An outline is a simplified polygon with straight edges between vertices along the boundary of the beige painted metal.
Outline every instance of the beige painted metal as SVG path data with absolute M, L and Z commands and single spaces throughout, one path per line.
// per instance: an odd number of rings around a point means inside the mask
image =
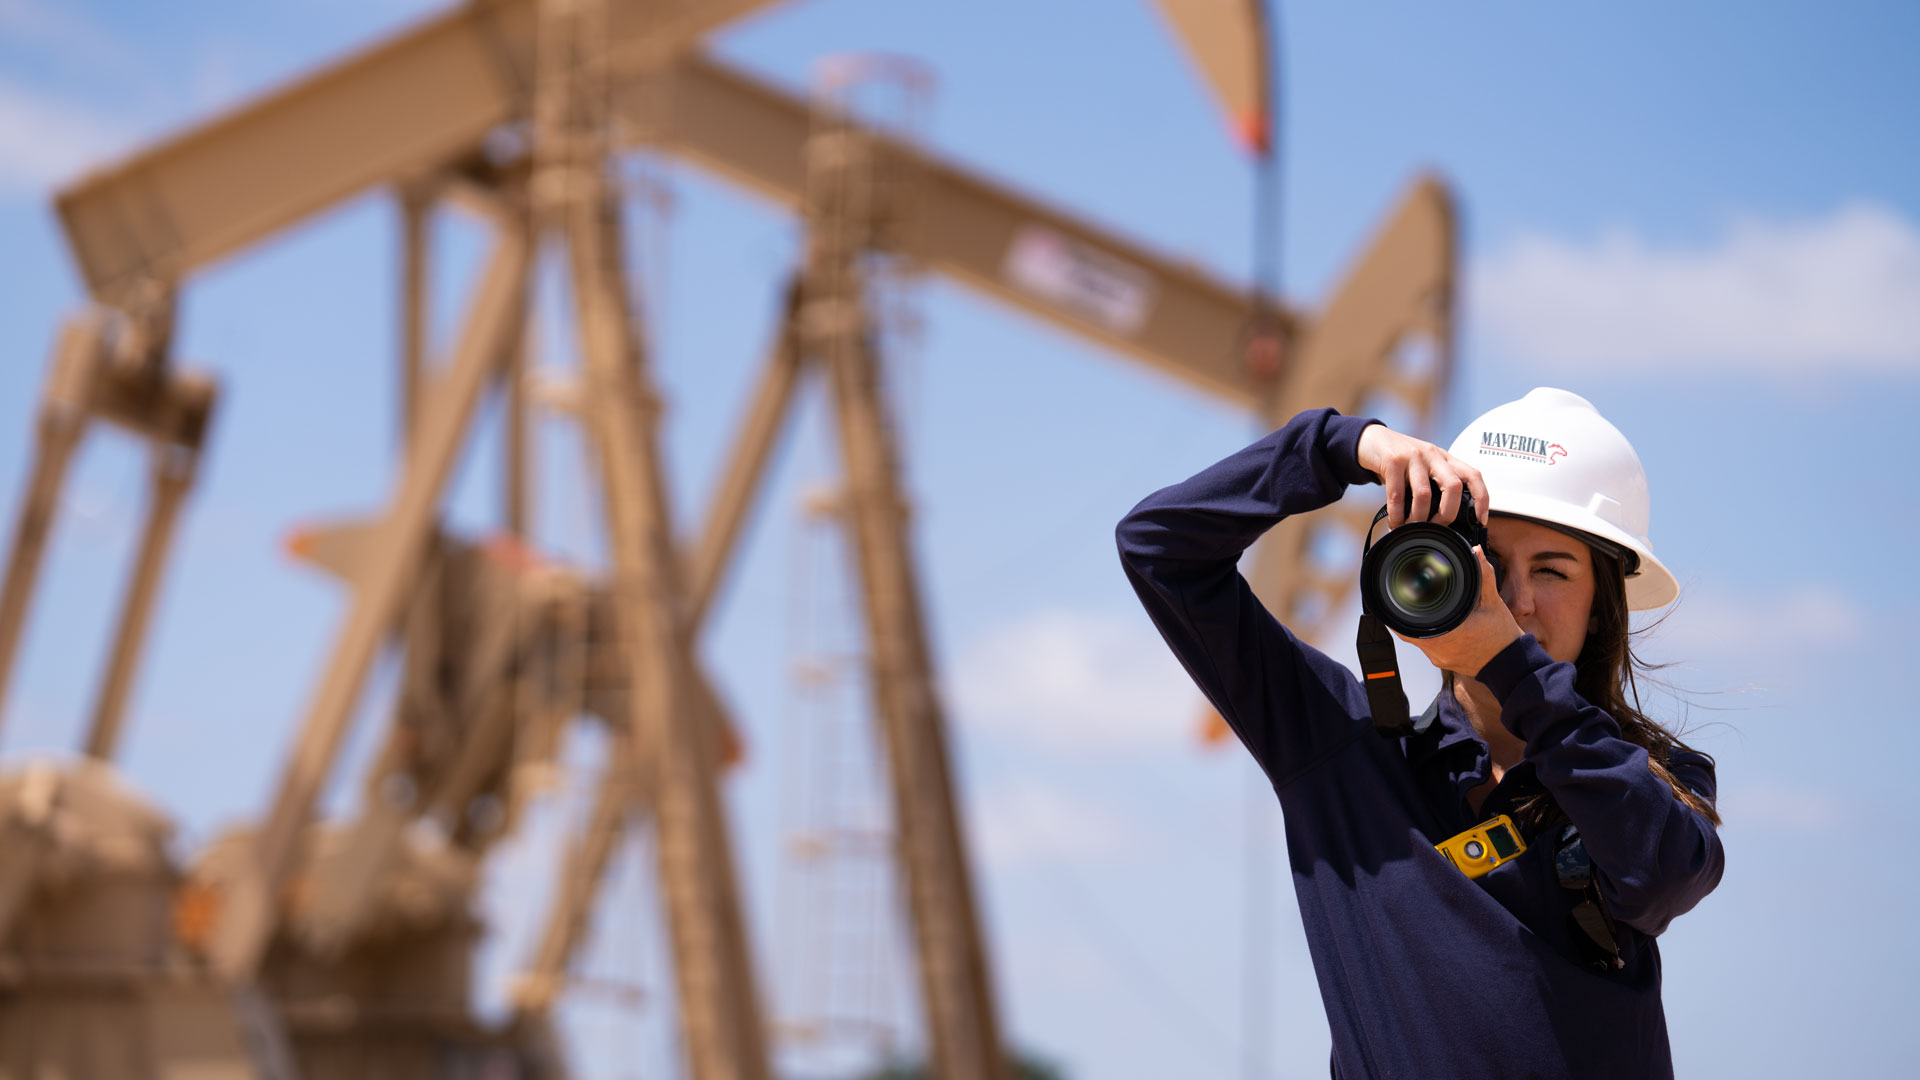
M 605 10 L 596 0 L 542 0 L 540 78 L 535 110 L 535 170 L 532 189 L 537 227 L 564 246 L 583 361 L 583 419 L 598 461 L 612 568 L 614 626 L 628 663 L 629 736 L 649 769 L 638 783 L 651 793 L 659 877 L 667 916 L 680 1025 L 691 1074 L 697 1080 L 763 1080 L 771 1074 L 726 819 L 718 793 L 720 742 L 698 711 L 681 557 L 675 539 L 661 450 L 659 406 L 629 303 L 621 201 L 609 181 L 612 125 Z
M 877 387 L 876 359 L 859 343 L 835 348 L 828 364 L 836 402 L 869 639 L 874 694 L 888 750 L 901 857 L 904 867 L 937 1076 L 986 1079 L 1004 1075 L 1005 1066 L 992 995 L 992 986 L 946 746 L 947 725 L 936 689 L 907 531 L 908 514 L 897 461 Z
M 464 4 L 273 93 L 148 148 L 61 191 L 56 203 L 90 294 L 108 304 L 124 305 L 154 282 L 169 283 L 376 184 L 423 175 L 480 152 L 488 133 L 525 114 L 533 78 L 535 0 L 480 0 Z M 651 66 L 693 44 L 710 31 L 768 5 L 772 0 L 620 0 L 609 5 L 609 58 L 616 72 Z
M 924 190 L 918 164 L 858 125 L 829 119 L 809 140 L 806 215 L 808 237 L 799 321 L 802 345 L 828 382 L 840 435 L 848 523 L 867 627 L 868 671 L 891 783 L 896 849 L 905 882 L 930 1046 L 930 1072 L 947 1080 L 996 1080 L 1006 1074 L 1006 1060 L 947 749 L 947 725 L 937 689 L 909 536 L 908 502 L 873 336 L 870 281 L 861 267 L 863 256 L 916 235 Z
M 300 839 L 339 748 L 371 662 L 420 563 L 443 488 L 481 396 L 520 330 L 528 256 L 527 238 L 508 229 L 498 237 L 490 266 L 472 304 L 470 317 L 447 373 L 434 389 L 381 530 L 380 555 L 356 586 L 351 610 L 336 636 L 331 656 L 300 729 L 299 743 L 275 790 L 275 801 L 245 872 L 236 879 L 209 954 L 218 972 L 239 985 L 251 980 L 279 918 L 278 896 L 298 864 Z
M 617 846 L 638 814 L 654 801 L 653 780 L 658 770 L 638 758 L 638 749 L 628 733 L 617 732 L 612 743 L 616 749 L 596 790 L 586 824 L 569 849 L 556 897 L 528 969 L 513 982 L 515 1012 L 524 1017 L 545 1017 L 562 990 L 566 974 L 590 924 L 594 904 Z
M 1436 177 L 1418 180 L 1342 280 L 1298 346 L 1298 360 L 1283 383 L 1268 421 L 1276 426 L 1302 409 L 1329 405 L 1353 415 L 1378 396 L 1395 400 L 1423 425 L 1431 425 L 1452 369 L 1453 268 L 1457 257 L 1452 201 Z M 1337 629 L 1333 623 L 1355 586 L 1355 573 L 1348 567 L 1317 569 L 1306 553 L 1315 521 L 1285 522 L 1267 534 L 1255 556 L 1250 582 L 1265 605 L 1302 637 L 1325 641 Z M 1400 349 L 1421 338 L 1432 347 L 1431 364 L 1404 371 Z M 1354 535 L 1351 551 L 1359 552 L 1359 537 L 1372 513 L 1371 505 L 1348 511 L 1344 528 Z
M 505 401 L 504 478 L 502 496 L 502 526 L 512 536 L 527 536 L 534 509 L 531 479 L 534 472 L 530 389 L 528 379 L 534 347 L 533 329 L 531 323 L 510 356 L 506 372 L 507 388 Z
M 168 854 L 173 825 L 160 810 L 139 797 L 107 761 L 84 759 L 72 764 L 37 762 L 0 777 L 0 944 L 0 1077 L 117 1080 L 122 1077 L 151 1077 L 157 1080 L 289 1080 L 284 1045 L 269 1043 L 264 1068 L 250 1061 L 243 1044 L 253 1034 L 272 1040 L 272 1028 L 260 1032 L 250 1023 L 251 1010 L 216 983 L 181 962 L 169 917 L 181 876 Z
M 423 819 L 437 823 L 443 836 L 465 840 L 460 846 L 478 856 L 498 834 L 498 826 L 479 837 L 467 825 L 469 808 L 510 755 L 516 717 L 515 672 L 543 625 L 519 575 L 477 549 L 436 536 L 430 542 L 430 567 L 410 601 L 407 672 L 385 742 L 366 783 L 361 810 L 350 826 L 338 860 L 314 872 L 310 898 L 297 923 L 308 947 L 327 955 L 355 939 L 373 912 L 379 888 L 400 855 L 406 828 Z M 365 565 L 378 551 L 370 548 L 353 561 Z M 365 537 L 370 530 L 350 526 L 345 535 Z
M 31 599 L 66 469 L 85 429 L 97 374 L 105 353 L 103 319 L 85 315 L 68 323 L 61 332 L 36 420 L 36 446 L 25 496 L 16 518 L 4 584 L 0 586 L 0 707 L 4 705 L 12 665 L 20 646 L 20 636 Z
M 400 446 L 404 449 L 416 430 L 423 382 L 429 317 L 427 309 L 428 288 L 427 275 L 430 262 L 429 237 L 434 189 L 427 182 L 401 183 L 397 192 L 401 222 L 401 298 L 402 310 L 400 350 L 401 372 L 399 419 Z
M 879 361 L 861 339 L 861 292 L 847 265 L 858 243 L 820 257 L 818 219 L 806 322 L 783 327 L 698 549 L 676 552 L 660 463 L 657 412 L 625 295 L 617 204 L 605 187 L 605 116 L 586 155 L 562 154 L 562 197 L 542 225 L 567 243 L 588 368 L 585 418 L 601 463 L 617 575 L 610 601 L 628 680 L 610 710 L 636 748 L 631 779 L 611 769 L 535 966 L 531 1020 L 553 999 L 610 850 L 633 813 L 652 810 L 674 945 L 680 1007 L 695 1077 L 764 1077 L 767 1065 L 724 817 L 716 794 L 718 701 L 695 665 L 691 640 L 719 584 L 810 349 L 834 387 L 874 657 L 874 686 L 891 754 L 902 847 L 939 1074 L 953 1078 L 996 1075 L 1003 1067 L 911 556 L 899 467 L 876 383 Z M 401 618 L 432 535 L 433 508 L 480 394 L 502 367 L 518 370 L 527 252 L 510 203 L 475 186 L 525 165 L 488 156 L 486 138 L 504 122 L 535 112 L 534 0 L 502 0 L 465 6 L 78 184 L 60 197 L 60 211 L 91 292 L 132 312 L 150 311 L 188 273 L 379 182 L 449 183 L 449 197 L 480 196 L 504 233 L 451 369 L 424 394 L 424 214 L 406 211 L 404 347 L 411 452 L 372 558 L 356 576 L 355 597 L 266 825 L 229 889 L 210 953 L 245 994 L 281 915 L 277 898 L 303 857 L 307 821 L 378 643 L 404 621 L 410 672 L 436 655 L 447 636 L 425 613 Z M 878 139 L 865 141 L 870 165 L 914 170 L 922 217 L 905 252 L 927 267 L 1234 403 L 1258 402 L 1239 351 L 1253 304 L 1207 275 L 977 176 Z M 684 48 L 713 27 L 764 5 L 764 0 L 635 0 L 609 6 L 597 78 L 622 80 L 622 137 L 654 143 L 798 210 L 807 194 L 807 139 L 830 116 Z M 1444 192 L 1432 183 L 1416 191 L 1316 324 L 1283 319 L 1298 348 L 1277 402 L 1345 403 L 1382 377 L 1381 357 L 1408 326 L 1445 332 L 1452 224 Z M 62 471 L 77 437 L 42 415 L 42 443 L 0 601 L 0 693 Z M 443 812 L 497 762 L 513 719 L 497 677 L 449 699 L 414 702 L 444 723 L 468 715 L 472 739 L 416 812 Z M 321 908 L 322 940 L 347 940 L 405 816 L 388 814 L 371 835 L 349 843 L 353 869 Z M 505 517 L 516 532 L 526 523 L 524 404 L 510 404 Z M 121 627 L 144 624 L 152 575 L 140 571 Z M 1304 587 L 1282 573 L 1262 594 L 1290 612 Z M 172 514 L 158 503 L 145 549 L 160 563 Z M 1430 409 L 1432 384 L 1412 380 L 1395 388 Z M 125 682 L 103 690 L 101 715 L 118 715 Z M 1287 541 L 1281 571 L 1298 565 L 1302 544 Z M 541 116 L 539 139 L 551 147 L 557 121 Z M 1255 584 L 1275 577 L 1268 545 Z M 118 724 L 95 723 L 108 746 Z M 164 319 L 145 332 L 164 344 Z
M 123 728 L 127 698 L 145 638 L 164 563 L 172 539 L 179 510 L 193 482 L 199 450 L 160 445 L 150 449 L 149 507 L 132 576 L 123 604 L 106 673 L 99 692 L 85 744 L 85 752 L 92 757 L 108 761 L 114 757 Z
M 581 182 L 568 215 L 566 235 L 587 374 L 587 416 L 602 468 L 610 546 L 614 556 L 617 624 L 630 652 L 629 669 L 633 674 L 632 737 L 649 748 L 660 876 L 673 947 L 678 1004 L 693 1076 L 705 1080 L 766 1078 L 768 1062 L 726 823 L 716 789 L 720 750 L 711 725 L 697 723 L 691 692 L 692 666 L 681 585 L 658 449 L 657 400 L 644 379 L 644 361 L 634 338 L 618 245 L 618 206 L 603 187 Z
M 883 140 L 877 152 L 909 155 L 921 176 L 922 216 L 911 255 L 919 264 L 1236 405 L 1255 406 L 1240 355 L 1240 336 L 1254 309 L 1248 296 L 1201 270 L 956 166 Z M 675 67 L 669 98 L 673 107 L 660 143 L 666 149 L 782 205 L 798 210 L 805 190 L 805 143 L 815 119 L 805 101 L 730 69 L 710 57 L 689 56 Z M 1049 260 L 1060 269 L 1054 279 L 1044 271 Z
M 67 466 L 92 420 L 105 421 L 147 442 L 151 461 L 148 512 L 116 624 L 113 642 L 86 741 L 89 755 L 111 757 L 146 634 L 177 512 L 192 483 L 199 453 L 218 393 L 214 382 L 203 374 L 177 371 L 147 349 L 166 346 L 164 339 L 136 333 L 130 321 L 95 312 L 71 321 L 63 332 L 50 368 L 37 420 L 36 448 L 26 496 L 18 514 L 4 585 L 0 587 L 0 704 L 3 700 Z
M 501 3 L 459 9 L 252 105 L 183 134 L 64 190 L 58 202 L 71 247 L 94 294 L 111 302 L 154 280 L 174 280 L 375 184 L 424 175 L 480 154 L 486 134 L 520 107 L 531 68 L 531 17 L 525 3 Z M 1253 307 L 1245 295 L 1198 269 L 949 163 L 928 159 L 923 164 L 925 212 L 916 257 L 923 265 L 1236 404 L 1254 405 L 1239 357 L 1239 335 Z M 682 56 L 643 93 L 622 94 L 619 107 L 665 148 L 789 207 L 798 208 L 804 184 L 804 145 L 813 120 L 807 103 L 703 56 Z M 643 46 L 639 21 L 616 22 L 609 34 L 615 54 L 633 58 L 666 46 Z M 1052 281 L 1020 268 L 1050 255 L 1082 282 Z M 733 0 L 702 14 L 706 27 L 760 5 Z
M 543 1015 L 563 988 L 566 972 L 588 926 L 595 897 L 613 853 L 628 825 L 646 812 L 653 800 L 651 765 L 637 761 L 625 768 L 610 768 L 600 781 L 587 824 L 568 855 L 558 897 L 550 911 L 532 963 L 516 981 L 515 1004 L 522 1015 Z M 700 541 L 691 554 L 686 621 L 691 635 L 697 638 L 790 407 L 802 369 L 793 320 L 798 289 L 789 289 L 789 304 L 726 469 Z M 702 720 L 730 742 L 737 738 L 711 685 L 696 669 L 694 687 Z M 623 694 L 610 699 L 604 714 L 615 721 L 631 707 Z M 617 763 L 638 750 L 622 749 L 614 756 Z M 619 746 L 632 747 L 631 739 L 622 735 Z
M 1271 138 L 1271 77 L 1264 6 L 1261 0 L 1154 0 L 1154 5 L 1182 45 L 1227 116 L 1234 136 L 1244 148 L 1257 153 L 1266 150 Z
M 750 410 L 732 444 L 733 449 L 710 507 L 704 533 L 692 553 L 689 590 L 689 621 L 697 628 L 703 621 L 730 561 L 744 522 L 791 407 L 801 372 L 801 357 L 796 338 L 796 314 L 799 295 L 798 285 L 789 287 L 785 312 L 757 384 Z
M 551 568 L 522 566 L 468 543 L 441 538 L 415 601 L 446 624 L 435 632 L 410 634 L 408 649 L 438 648 L 419 665 L 420 672 L 452 671 L 463 687 L 448 714 L 460 721 L 450 737 L 425 738 L 421 718 L 401 714 L 426 695 L 406 686 L 389 735 L 365 786 L 363 808 L 325 864 L 312 867 L 309 903 L 297 921 L 302 942 L 317 954 L 332 955 L 360 937 L 378 909 L 381 885 L 396 868 L 406 830 L 419 821 L 434 821 L 441 833 L 477 861 L 512 825 L 514 792 L 501 790 L 544 714 L 590 712 L 613 724 L 617 763 L 601 780 L 593 813 L 574 845 L 532 967 L 516 983 L 515 999 L 522 1023 L 536 1022 L 565 985 L 566 969 L 589 922 L 604 871 L 628 822 L 646 815 L 653 798 L 638 782 L 652 773 L 631 761 L 627 680 L 616 674 L 628 663 L 610 621 L 612 596 L 571 574 Z M 352 522 L 302 532 L 292 545 L 298 555 L 350 581 L 375 557 L 376 523 Z M 477 826 L 469 814 L 479 797 L 503 800 L 507 808 L 490 829 Z M 554 657 L 586 656 L 584 668 L 573 675 L 550 668 Z M 519 692 L 528 684 L 553 688 L 559 699 Z M 703 722 L 718 726 L 717 706 L 709 702 L 700 713 Z M 550 756 L 551 748 L 534 748 L 533 756 Z

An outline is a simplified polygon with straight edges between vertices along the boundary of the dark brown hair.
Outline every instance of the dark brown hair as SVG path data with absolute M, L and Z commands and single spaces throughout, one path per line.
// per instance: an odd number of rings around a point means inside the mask
M 1619 559 L 1590 547 L 1594 577 L 1594 593 L 1591 628 L 1576 662 L 1575 689 L 1585 700 L 1609 713 L 1620 727 L 1623 737 L 1647 751 L 1649 769 L 1670 786 L 1678 799 L 1717 826 L 1722 822 L 1713 804 L 1677 780 L 1669 769 L 1676 751 L 1696 755 L 1712 766 L 1713 758 L 1689 746 L 1641 710 L 1637 681 L 1655 669 L 1634 654 L 1623 569 Z

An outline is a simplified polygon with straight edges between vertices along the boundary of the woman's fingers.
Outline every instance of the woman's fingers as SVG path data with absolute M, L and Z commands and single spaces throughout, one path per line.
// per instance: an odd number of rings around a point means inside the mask
M 1389 530 L 1399 527 L 1406 519 L 1406 505 L 1407 491 L 1404 482 L 1405 468 L 1402 460 L 1396 459 L 1391 461 L 1385 466 L 1384 483 L 1387 489 L 1388 524 Z
M 1492 611 L 1496 610 L 1506 615 L 1508 619 L 1512 617 L 1500 592 L 1499 575 L 1480 544 L 1472 548 L 1479 563 L 1481 578 L 1480 596 L 1478 600 L 1479 607 Z
M 1430 486 L 1431 476 L 1427 463 L 1421 455 L 1415 455 L 1408 464 L 1407 478 L 1411 491 L 1411 502 L 1407 519 L 1413 521 L 1428 521 L 1432 511 Z
M 1459 468 L 1473 497 L 1474 503 L 1480 522 L 1484 525 L 1490 521 L 1490 498 L 1483 477 L 1477 469 L 1461 464 Z
M 1479 520 L 1485 524 L 1490 514 L 1490 500 L 1481 473 L 1438 447 L 1382 428 L 1372 441 L 1362 464 L 1374 470 L 1387 490 L 1388 528 L 1396 528 L 1408 521 L 1437 521 L 1450 524 L 1456 518 L 1464 495 L 1471 493 Z M 1440 491 L 1437 506 L 1433 491 L 1436 483 Z M 1373 433 L 1372 427 L 1361 438 Z
M 1454 523 L 1459 513 L 1463 484 L 1459 477 L 1455 475 L 1449 465 L 1443 464 L 1434 471 L 1434 480 L 1438 483 L 1441 492 L 1440 503 L 1433 520 L 1445 524 Z

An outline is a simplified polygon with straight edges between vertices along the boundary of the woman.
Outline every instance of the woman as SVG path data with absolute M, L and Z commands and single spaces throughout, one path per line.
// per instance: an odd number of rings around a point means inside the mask
M 1716 886 L 1722 870 L 1712 759 L 1687 747 L 1638 711 L 1626 612 L 1669 604 L 1678 588 L 1647 542 L 1646 477 L 1629 443 L 1581 397 L 1543 388 L 1477 419 L 1446 452 L 1369 420 L 1312 410 L 1230 458 L 1141 502 L 1116 531 L 1125 570 L 1164 639 L 1270 777 L 1282 807 L 1294 886 L 1332 1032 L 1335 1077 L 1671 1077 L 1656 936 Z M 1500 574 L 1481 552 L 1483 589 L 1472 615 L 1449 634 L 1412 641 L 1444 672 L 1442 691 L 1409 737 L 1376 735 L 1363 689 L 1350 671 L 1297 638 L 1264 610 L 1235 568 L 1242 551 L 1279 520 L 1336 502 L 1349 484 L 1385 482 L 1391 528 L 1409 520 L 1452 521 L 1466 490 L 1484 518 Z M 1528 837 L 1524 853 L 1471 879 L 1434 847 L 1503 813 Z

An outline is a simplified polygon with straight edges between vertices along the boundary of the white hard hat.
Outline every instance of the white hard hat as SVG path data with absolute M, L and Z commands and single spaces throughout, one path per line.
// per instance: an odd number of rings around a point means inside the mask
M 1679 592 L 1675 577 L 1654 555 L 1648 539 L 1650 500 L 1645 471 L 1628 440 L 1584 398 L 1563 390 L 1537 387 L 1521 399 L 1496 407 L 1469 424 L 1453 443 L 1449 453 L 1482 471 L 1493 512 L 1528 518 L 1588 534 L 1639 556 L 1637 570 L 1625 580 L 1629 610 L 1655 609 L 1671 602 Z

